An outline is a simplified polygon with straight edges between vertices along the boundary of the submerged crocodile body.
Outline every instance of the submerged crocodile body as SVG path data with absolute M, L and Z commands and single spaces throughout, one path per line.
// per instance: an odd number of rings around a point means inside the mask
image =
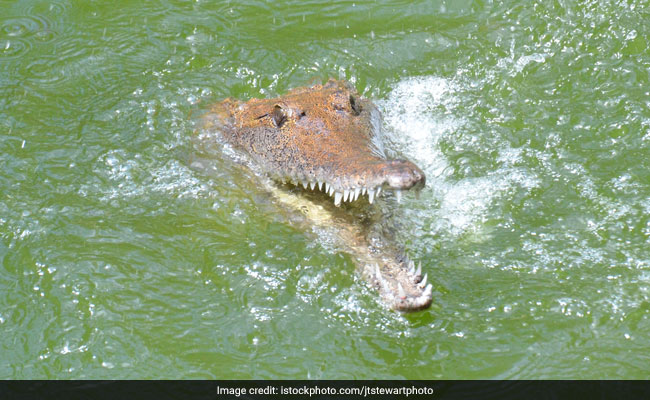
M 323 227 L 334 227 L 343 248 L 355 257 L 363 275 L 379 292 L 384 302 L 394 309 L 401 311 L 414 311 L 429 307 L 432 300 L 432 286 L 403 252 L 397 244 L 391 243 L 392 235 L 368 229 L 351 213 L 339 209 L 342 202 L 362 203 L 366 197 L 370 204 L 383 192 L 394 191 L 398 201 L 403 190 L 423 188 L 426 176 L 416 165 L 406 160 L 389 160 L 385 157 L 379 133 L 381 116 L 372 102 L 360 96 L 351 85 L 343 81 L 331 80 L 325 84 L 294 89 L 283 96 L 271 99 L 252 99 L 247 102 L 227 99 L 213 106 L 203 119 L 205 129 L 216 132 L 231 146 L 242 151 L 273 180 L 305 188 L 302 196 L 274 185 L 270 190 L 283 202 L 301 210 L 313 225 Z M 334 198 L 333 203 L 318 197 L 314 192 L 323 192 Z

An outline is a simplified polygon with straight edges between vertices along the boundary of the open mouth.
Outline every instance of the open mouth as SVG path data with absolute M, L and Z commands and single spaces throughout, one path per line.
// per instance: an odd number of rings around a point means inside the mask
M 343 202 L 352 202 L 357 200 L 361 197 L 367 195 L 369 203 L 373 204 L 374 200 L 382 193 L 382 186 L 377 186 L 369 188 L 365 186 L 339 190 L 335 189 L 335 185 L 322 181 L 309 181 L 305 180 L 298 182 L 292 179 L 291 183 L 297 186 L 302 186 L 306 190 L 318 190 L 327 194 L 334 199 L 334 203 L 337 207 Z M 396 196 L 399 202 L 401 198 L 401 190 L 395 190 Z
M 353 202 L 366 195 L 370 205 L 383 193 L 392 191 L 397 201 L 401 201 L 402 191 L 413 190 L 419 191 L 425 185 L 425 177 L 423 172 L 411 162 L 403 160 L 384 161 L 366 169 L 361 173 L 347 174 L 333 174 L 337 177 L 333 179 L 322 179 L 324 173 L 310 174 L 306 178 L 303 174 L 300 178 L 292 177 L 288 178 L 280 177 L 282 181 L 288 180 L 296 186 L 301 186 L 306 190 L 317 190 L 327 194 L 334 199 L 334 204 L 339 207 L 342 202 Z
M 293 182 L 295 186 L 302 185 L 306 189 L 316 190 L 317 189 L 327 194 L 334 199 L 334 203 L 337 207 L 343 202 L 352 202 L 358 200 L 359 198 L 367 195 L 368 201 L 371 205 L 382 193 L 386 193 L 382 187 L 383 186 L 376 186 L 372 188 L 365 187 L 359 187 L 347 189 L 340 191 L 335 190 L 333 185 L 322 181 L 314 182 L 302 181 L 300 184 Z M 401 202 L 402 194 L 402 189 L 388 189 L 388 191 L 393 191 L 398 202 Z

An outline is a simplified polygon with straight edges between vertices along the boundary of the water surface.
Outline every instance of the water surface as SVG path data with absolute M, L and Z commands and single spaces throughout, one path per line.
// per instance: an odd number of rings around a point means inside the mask
M 650 255 L 650 4 L 646 1 L 393 1 L 389 2 L 129 1 L 0 0 L 0 261 L 0 378 L 21 378 L 648 378 Z M 424 312 L 402 315 L 386 310 L 356 274 L 353 259 L 315 239 L 274 204 L 247 172 L 217 154 L 211 173 L 191 167 L 196 116 L 219 99 L 275 96 L 290 88 L 329 78 L 346 78 L 382 109 L 388 150 L 419 163 L 427 174 L 427 187 L 418 199 L 409 195 L 397 206 L 387 197 L 384 206 L 393 208 L 407 228 L 402 234 L 409 256 L 421 261 L 434 286 L 434 305 Z

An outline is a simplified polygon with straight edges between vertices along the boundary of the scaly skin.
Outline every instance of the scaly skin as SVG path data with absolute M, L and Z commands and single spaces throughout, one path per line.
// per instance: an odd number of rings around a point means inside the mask
M 274 180 L 321 190 L 333 197 L 336 207 L 342 202 L 351 202 L 366 194 L 370 203 L 383 191 L 394 190 L 399 201 L 402 190 L 419 189 L 425 185 L 425 174 L 415 164 L 406 160 L 386 160 L 378 133 L 380 122 L 379 112 L 370 101 L 360 96 L 348 82 L 330 80 L 327 84 L 294 89 L 283 96 L 272 99 L 252 99 L 247 102 L 227 99 L 213 106 L 204 118 L 204 128 L 218 132 L 232 146 L 247 153 Z M 338 231 L 348 251 L 355 254 L 363 276 L 378 289 L 382 298 L 391 308 L 401 311 L 416 311 L 431 306 L 432 287 L 404 254 L 384 245 L 376 246 L 362 234 L 354 222 L 348 221 Z M 314 221 L 323 222 L 323 216 L 313 215 Z M 335 223 L 341 225 L 341 219 L 337 218 Z
M 252 99 L 245 103 L 236 100 L 228 99 L 212 107 L 213 118 L 207 122 L 220 127 L 227 141 L 246 152 L 275 179 L 305 186 L 318 187 L 334 197 L 336 206 L 342 201 L 353 201 L 366 192 L 371 203 L 381 190 L 403 190 L 423 187 L 426 175 L 415 165 L 407 160 L 387 160 L 375 133 L 378 129 L 379 113 L 370 101 L 362 97 L 345 82 L 331 80 L 325 85 L 294 89 L 284 96 L 272 99 Z

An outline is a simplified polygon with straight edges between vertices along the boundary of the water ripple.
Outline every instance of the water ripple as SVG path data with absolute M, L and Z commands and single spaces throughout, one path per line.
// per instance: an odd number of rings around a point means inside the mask
M 69 9 L 69 5 L 67 1 L 49 1 L 45 3 L 34 4 L 30 5 L 24 10 L 27 15 L 41 14 L 45 13 L 57 17 L 62 15 Z
M 48 17 L 40 15 L 28 15 L 26 16 L 6 19 L 2 21 L 0 31 L 10 37 L 35 37 L 42 41 L 50 40 L 53 36 L 53 24 Z
M 39 24 L 37 20 L 33 18 L 22 17 L 20 18 L 13 18 L 6 20 L 2 23 L 2 31 L 9 36 L 24 36 L 29 33 L 37 31 L 39 28 Z
M 52 23 L 47 17 L 40 15 L 28 15 L 24 16 L 8 18 L 0 22 L 0 60 L 17 58 L 22 56 L 30 50 L 34 41 L 43 42 L 48 42 L 54 39 L 55 34 L 52 28 Z

